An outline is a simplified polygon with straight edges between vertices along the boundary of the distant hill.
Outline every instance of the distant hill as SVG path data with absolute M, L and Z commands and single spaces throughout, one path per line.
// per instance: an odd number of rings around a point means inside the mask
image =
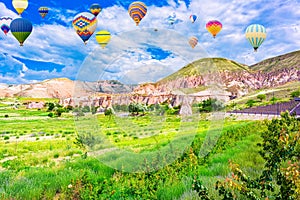
M 176 72 L 166 77 L 159 81 L 158 82 L 158 83 L 162 83 L 168 81 L 174 80 L 179 78 L 193 76 L 197 76 L 205 74 L 209 72 L 216 71 L 222 72 L 227 71 L 235 72 L 242 71 L 247 71 L 248 73 L 249 69 L 248 66 L 235 62 L 235 61 L 223 58 L 204 58 L 199 60 L 198 60 L 191 63 L 185 66 Z
M 41 82 L 29 84 L 10 84 L 12 85 L 4 84 L 0 84 L 0 97 L 22 97 L 45 98 L 68 98 L 73 96 L 74 92 L 81 95 L 86 96 L 92 95 L 96 93 L 103 93 L 107 94 L 116 93 L 128 93 L 132 91 L 133 87 L 131 86 L 125 85 L 117 81 L 111 80 L 105 81 L 91 82 L 77 81 L 73 81 L 67 78 L 56 78 L 54 79 L 46 80 Z
M 297 67 L 299 68 L 300 66 L 300 50 L 298 51 L 297 51 L 274 57 L 264 60 L 260 62 L 249 67 L 251 70 L 258 71 L 262 71 L 267 72 L 274 71 L 282 69 Z

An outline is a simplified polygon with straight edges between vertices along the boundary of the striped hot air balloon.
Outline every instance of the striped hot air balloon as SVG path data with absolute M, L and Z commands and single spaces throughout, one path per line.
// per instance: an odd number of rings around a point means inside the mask
M 96 40 L 101 47 L 104 48 L 105 48 L 105 47 L 108 43 L 110 41 L 111 35 L 109 31 L 106 30 L 102 30 L 96 33 Z
M 263 43 L 266 38 L 266 31 L 265 27 L 259 24 L 251 24 L 253 25 L 249 25 L 246 30 L 245 35 L 247 39 L 250 43 L 254 49 L 254 51 L 258 51 L 257 50 L 262 43 Z
M 197 45 L 198 41 L 197 37 L 193 36 L 192 35 L 189 39 L 189 43 L 192 48 L 193 48 Z
M 194 23 L 196 21 L 197 17 L 196 15 L 190 15 L 190 17 L 189 18 L 192 23 Z
M 10 17 L 4 16 L 0 18 L 0 25 L 1 29 L 4 33 L 6 36 L 7 34 L 10 30 L 10 26 L 12 20 L 14 20 Z
M 33 28 L 32 24 L 29 20 L 22 18 L 17 18 L 13 20 L 10 25 L 11 32 L 15 38 L 19 41 L 21 47 L 23 44 L 28 37 L 31 33 Z
M 131 18 L 135 21 L 136 25 L 137 27 L 142 19 L 143 19 L 147 12 L 147 8 L 145 4 L 142 2 L 137 1 L 132 3 L 131 3 L 128 9 L 128 12 Z
M 101 12 L 101 8 L 99 4 L 92 4 L 90 7 L 90 12 L 96 16 Z
M 220 22 L 216 20 L 211 20 L 213 21 L 209 21 L 206 25 L 206 29 L 209 30 L 207 31 L 211 33 L 214 38 L 215 38 L 217 34 L 221 31 L 222 27 L 222 26 L 221 22 Z
M 83 41 L 86 44 L 88 40 L 92 35 L 96 29 L 97 25 L 97 21 L 96 17 L 92 14 L 88 12 L 83 12 L 78 14 L 73 18 L 72 24 L 76 32 Z
M 28 0 L 12 0 L 12 4 L 15 9 L 20 16 L 23 12 L 28 6 Z
M 48 13 L 49 9 L 46 7 L 40 7 L 38 10 L 38 11 L 42 18 L 44 18 Z

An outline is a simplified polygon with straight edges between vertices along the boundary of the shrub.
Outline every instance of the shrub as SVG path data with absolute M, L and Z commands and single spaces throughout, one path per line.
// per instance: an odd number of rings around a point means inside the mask
M 9 136 L 5 136 L 4 139 L 5 140 L 9 140 L 10 137 Z
M 53 157 L 56 158 L 60 157 L 59 156 L 59 153 L 55 153 Z

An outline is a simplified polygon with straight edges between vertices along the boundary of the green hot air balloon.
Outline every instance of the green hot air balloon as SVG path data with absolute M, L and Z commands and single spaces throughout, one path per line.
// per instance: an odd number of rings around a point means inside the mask
M 22 18 L 16 18 L 11 22 L 10 27 L 11 32 L 15 38 L 19 41 L 21 47 L 23 44 L 28 37 L 31 33 L 33 28 L 32 24 L 29 20 Z

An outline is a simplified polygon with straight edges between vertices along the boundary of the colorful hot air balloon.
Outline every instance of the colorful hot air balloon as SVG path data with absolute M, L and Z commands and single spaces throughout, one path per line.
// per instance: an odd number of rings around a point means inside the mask
M 168 16 L 168 18 L 167 19 L 169 24 L 172 25 L 176 22 L 176 15 L 174 12 L 172 15 Z
M 12 0 L 12 4 L 15 9 L 18 13 L 20 15 L 22 14 L 24 10 L 28 7 L 28 0 Z
M 96 16 L 101 12 L 101 8 L 99 4 L 92 4 L 90 7 L 90 12 Z
M 190 15 L 189 19 L 190 19 L 193 24 L 196 20 L 197 18 L 197 16 L 195 15 Z
M 104 48 L 105 48 L 105 47 L 108 43 L 110 41 L 111 35 L 109 31 L 106 30 L 102 30 L 96 33 L 96 40 L 101 47 Z
M 135 22 L 137 26 L 138 26 L 141 20 L 143 19 L 147 12 L 147 8 L 145 4 L 141 2 L 136 1 L 136 2 L 131 3 L 128 9 L 128 12 L 130 16 Z
M 5 33 L 3 34 L 7 35 L 8 31 L 9 33 L 11 21 L 14 20 L 10 17 L 4 16 L 5 17 L 1 17 L 0 20 L 0 24 L 1 30 Z
M 38 11 L 42 18 L 44 18 L 48 13 L 49 9 L 46 7 L 40 7 L 38 10 Z
M 246 37 L 254 49 L 254 51 L 258 51 L 257 50 L 262 43 L 263 43 L 266 38 L 266 31 L 265 27 L 259 24 L 253 24 L 248 26 L 245 33 Z
M 97 25 L 97 21 L 96 17 L 92 14 L 88 12 L 82 12 L 75 16 L 72 22 L 72 24 L 76 32 L 83 41 L 86 44 L 88 40 L 92 35 L 96 29 Z
M 193 48 L 197 45 L 198 41 L 198 39 L 194 36 L 193 36 L 189 38 L 189 43 L 192 48 Z
M 15 38 L 19 41 L 21 47 L 23 44 L 28 37 L 31 33 L 33 28 L 32 24 L 29 20 L 22 18 L 16 18 L 11 22 L 10 27 L 11 32 Z
M 215 38 L 217 34 L 221 31 L 222 28 L 222 24 L 220 22 L 216 20 L 211 20 L 213 21 L 210 21 L 206 24 L 206 28 L 213 36 Z

